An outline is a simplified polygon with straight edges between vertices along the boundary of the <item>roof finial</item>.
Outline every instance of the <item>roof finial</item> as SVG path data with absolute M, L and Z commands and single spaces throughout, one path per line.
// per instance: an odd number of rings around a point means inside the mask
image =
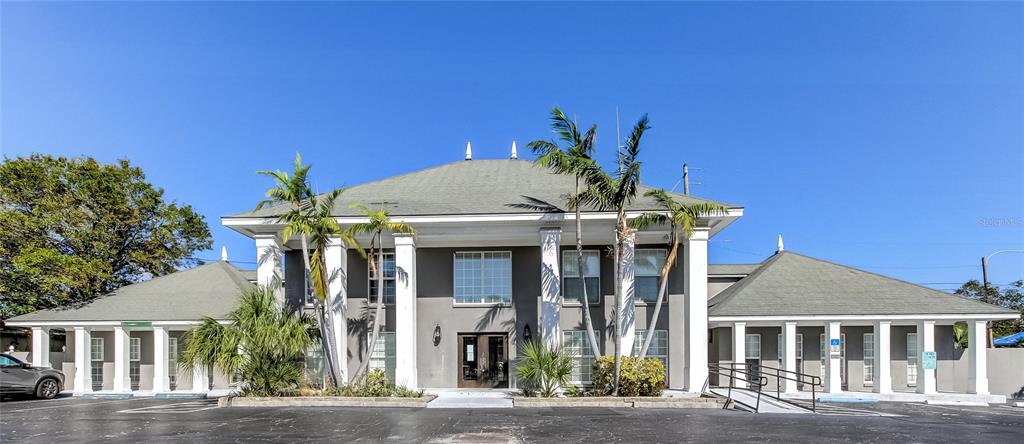
M 511 150 L 511 159 L 518 159 L 517 149 L 516 142 L 517 141 L 513 140 Z
M 783 238 L 781 234 L 778 235 L 777 246 L 777 253 L 780 253 L 784 251 L 784 245 Z
M 222 246 L 221 255 L 221 261 L 228 261 L 228 255 L 227 251 L 226 246 Z
M 471 143 L 467 141 L 466 149 L 465 160 L 472 160 L 472 154 Z

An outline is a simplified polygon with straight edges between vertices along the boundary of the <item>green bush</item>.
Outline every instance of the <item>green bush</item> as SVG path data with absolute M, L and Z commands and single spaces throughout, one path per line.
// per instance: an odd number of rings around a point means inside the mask
M 665 389 L 666 377 L 666 372 L 663 362 L 656 358 L 648 358 L 641 360 L 637 357 L 623 356 L 621 362 L 619 396 L 660 396 Z M 609 395 L 613 393 L 614 371 L 614 356 L 599 356 L 595 363 L 592 378 L 596 393 L 600 395 Z
M 572 357 L 560 348 L 551 349 L 539 341 L 531 341 L 524 344 L 520 352 L 521 357 L 516 366 L 516 371 L 519 378 L 523 396 L 531 396 L 552 397 L 556 395 L 559 388 L 567 386 L 572 369 Z
M 366 397 L 422 397 L 424 391 L 420 390 L 413 390 L 403 387 L 399 387 L 390 382 L 383 370 L 372 370 L 367 372 L 363 379 L 355 383 L 324 390 L 323 394 L 327 396 Z

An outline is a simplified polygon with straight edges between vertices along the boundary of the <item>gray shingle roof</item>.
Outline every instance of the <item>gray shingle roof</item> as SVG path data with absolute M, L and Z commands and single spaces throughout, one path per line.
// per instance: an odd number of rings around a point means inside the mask
M 221 319 L 237 307 L 243 290 L 252 287 L 246 278 L 244 271 L 227 262 L 219 261 L 158 277 L 147 281 L 126 286 L 78 308 L 43 310 L 11 318 L 10 322 L 23 321 L 119 321 L 128 320 L 173 321 L 198 320 L 205 316 Z
M 785 251 L 768 258 L 751 274 L 723 291 L 709 301 L 709 316 L 843 315 L 955 314 L 1014 314 L 1012 310 L 968 299 L 876 274 Z
M 357 216 L 362 214 L 349 206 L 354 203 L 362 203 L 372 207 L 382 202 L 392 216 L 496 214 L 547 212 L 564 212 L 565 195 L 574 190 L 574 177 L 554 174 L 525 160 L 505 159 L 460 161 L 346 188 L 337 201 L 333 212 L 334 216 Z M 272 217 L 284 212 L 288 206 L 275 206 L 238 214 L 228 217 Z M 653 200 L 641 195 L 650 188 L 643 187 L 630 209 L 638 211 L 658 209 Z M 512 205 L 526 203 L 550 205 L 547 210 L 518 208 Z M 676 194 L 676 198 L 684 202 L 698 202 L 707 200 Z M 739 208 L 739 206 L 722 203 L 731 208 Z
M 758 268 L 761 264 L 708 264 L 708 275 L 748 275 Z

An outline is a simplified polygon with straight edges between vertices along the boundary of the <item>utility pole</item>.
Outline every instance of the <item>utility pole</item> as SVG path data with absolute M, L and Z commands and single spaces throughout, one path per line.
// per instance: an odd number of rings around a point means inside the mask
M 688 165 L 684 162 L 683 169 L 683 195 L 689 195 L 689 180 Z

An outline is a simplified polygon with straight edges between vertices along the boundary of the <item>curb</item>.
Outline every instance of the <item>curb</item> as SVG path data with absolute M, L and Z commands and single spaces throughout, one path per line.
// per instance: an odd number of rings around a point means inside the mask
M 242 397 L 232 396 L 220 398 L 218 402 L 218 407 L 392 407 L 423 408 L 436 397 L 432 395 L 425 395 L 419 398 L 400 398 L 382 397 L 378 398 L 360 397 Z
M 697 409 L 722 408 L 725 403 L 721 400 L 710 398 L 675 399 L 671 398 L 604 397 L 582 398 L 549 398 L 513 397 L 513 407 L 533 408 L 554 407 L 598 407 L 621 408 L 669 408 L 676 409 L 680 408 Z

